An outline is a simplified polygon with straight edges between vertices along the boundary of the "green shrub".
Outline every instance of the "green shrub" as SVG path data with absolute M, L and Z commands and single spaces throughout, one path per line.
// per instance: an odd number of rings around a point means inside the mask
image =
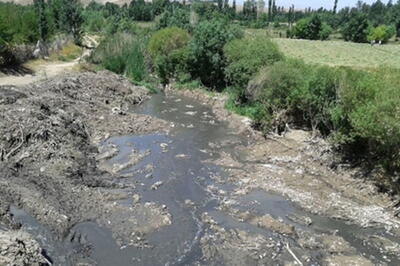
M 219 19 L 214 19 L 212 20 L 200 22 L 194 30 L 192 38 L 189 45 L 191 60 L 191 72 L 193 77 L 199 78 L 204 85 L 211 88 L 221 89 L 226 85 L 224 73 L 226 62 L 223 51 L 225 44 L 234 39 L 242 37 L 243 34 L 241 30 L 237 27 L 230 25 L 227 21 Z
M 2 39 L 10 44 L 34 43 L 40 38 L 39 32 L 38 21 L 38 17 L 32 5 L 25 6 L 17 5 L 13 3 L 0 3 L 0 39 Z
M 171 52 L 165 56 L 158 56 L 154 61 L 155 68 L 158 75 L 161 80 L 161 83 L 165 85 L 169 83 L 171 79 L 173 79 L 179 82 L 185 82 L 190 80 L 189 69 L 188 70 L 189 58 L 189 53 L 187 47 L 178 49 Z
M 333 31 L 332 26 L 331 28 L 328 24 L 324 23 L 323 22 L 322 27 L 319 33 L 319 39 L 321 40 L 325 40 L 329 39 L 329 38 Z
M 305 74 L 307 75 L 306 86 L 302 87 L 301 90 L 296 90 L 296 93 L 291 95 L 291 104 L 293 112 L 301 115 L 301 119 L 298 118 L 297 121 L 300 121 L 310 127 L 314 130 L 318 130 L 326 135 L 330 133 L 333 127 L 330 115 L 331 113 L 331 109 L 335 106 L 337 97 L 337 90 L 340 80 L 340 71 L 334 68 L 324 66 L 322 67 L 313 67 Z
M 225 69 L 225 74 L 228 81 L 236 87 L 244 91 L 250 79 L 256 74 L 257 74 L 260 68 L 267 65 L 271 65 L 283 58 L 283 54 L 279 50 L 276 44 L 266 37 L 255 37 L 257 38 L 236 39 L 226 44 L 224 48 L 224 54 L 227 61 L 227 65 Z
M 391 27 L 384 25 L 380 25 L 380 26 L 373 28 L 370 29 L 367 37 L 368 41 L 380 41 L 383 43 L 387 43 L 389 39 L 395 35 L 395 29 L 392 27 Z
M 188 71 L 187 69 L 188 55 L 187 45 L 190 36 L 185 30 L 175 27 L 171 27 L 160 30 L 153 34 L 149 42 L 148 47 L 149 54 L 151 55 L 157 73 L 163 84 L 169 83 L 169 80 L 173 78 L 181 80 Z
M 368 33 L 369 23 L 367 17 L 367 15 L 360 12 L 352 12 L 350 15 L 350 19 L 348 23 L 344 25 L 343 29 L 342 30 L 342 35 L 345 40 L 360 43 L 366 42 Z
M 271 66 L 264 67 L 255 78 L 250 81 L 246 91 L 246 96 L 252 104 L 255 102 L 262 105 L 264 110 L 257 118 L 256 123 L 263 131 L 267 132 L 274 128 L 280 128 L 290 121 L 285 119 L 276 119 L 284 113 L 289 113 L 294 109 L 292 97 L 302 91 L 306 84 L 305 76 L 306 78 L 308 69 L 305 64 L 299 61 L 289 60 L 287 61 L 280 61 Z M 273 121 L 273 120 L 280 120 L 282 121 Z
M 171 27 L 173 26 L 188 30 L 192 29 L 191 28 L 190 19 L 190 13 L 186 9 L 180 8 L 174 8 L 170 10 L 167 10 L 161 14 L 157 24 L 157 28 L 161 29 L 162 28 Z
M 350 144 L 355 143 L 363 145 L 371 157 L 383 159 L 384 165 L 387 169 L 400 169 L 400 109 L 397 107 L 400 99 L 400 86 L 398 82 L 400 75 L 400 70 L 383 69 L 374 73 L 369 73 L 351 70 L 347 70 L 342 79 L 341 85 L 339 89 L 339 102 L 337 110 L 342 116 L 334 120 L 337 132 L 336 135 L 341 136 L 340 140 L 345 143 Z
M 287 60 L 278 62 L 273 65 L 263 68 L 256 77 L 251 80 L 247 89 L 247 96 L 250 101 L 248 106 L 252 107 L 256 106 L 259 113 L 255 118 L 256 123 L 262 130 L 269 131 L 273 129 L 283 130 L 286 124 L 289 123 L 318 130 L 325 135 L 330 137 L 333 143 L 362 157 L 373 163 L 382 165 L 386 170 L 395 171 L 400 169 L 400 109 L 397 105 L 400 101 L 400 70 L 386 69 L 370 72 L 345 68 L 336 68 L 307 65 L 300 61 Z
M 170 27 L 158 31 L 154 33 L 149 42 L 148 46 L 148 50 L 153 59 L 157 58 L 159 56 L 163 56 L 167 55 L 173 51 L 182 48 L 186 46 L 189 40 L 189 34 L 184 30 L 177 27 Z
M 314 15 L 314 16 L 307 18 L 302 19 L 297 22 L 296 25 L 293 30 L 293 35 L 300 39 L 319 40 L 324 40 L 328 39 L 332 31 L 331 27 L 325 23 L 321 21 L 321 19 L 318 15 Z
M 101 32 L 103 31 L 106 24 L 106 20 L 103 16 L 101 12 L 97 11 L 90 10 L 86 10 L 83 12 L 84 22 L 84 26 L 85 31 L 90 32 Z

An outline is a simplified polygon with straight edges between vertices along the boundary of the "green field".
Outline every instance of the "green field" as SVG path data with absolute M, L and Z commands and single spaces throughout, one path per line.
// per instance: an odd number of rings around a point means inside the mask
M 341 41 L 316 41 L 292 39 L 284 39 L 276 38 L 275 40 L 284 54 L 290 57 L 304 60 L 305 62 L 315 64 L 322 64 L 332 66 L 348 66 L 358 68 L 373 68 L 385 66 L 389 67 L 400 68 L 400 45 L 396 44 L 390 44 L 379 46 L 377 45 L 373 47 L 368 44 L 360 44 Z

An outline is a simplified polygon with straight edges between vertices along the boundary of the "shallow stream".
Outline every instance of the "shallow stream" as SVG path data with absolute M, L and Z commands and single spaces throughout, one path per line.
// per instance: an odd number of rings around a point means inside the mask
M 141 136 L 122 136 L 109 138 L 103 145 L 115 144 L 119 149 L 118 155 L 109 160 L 109 164 L 126 162 L 133 147 L 141 152 L 150 152 L 137 164 L 121 172 L 125 177 L 121 182 L 136 186 L 135 193 L 139 194 L 142 202 L 154 202 L 166 208 L 172 217 L 172 224 L 146 235 L 147 248 L 120 247 L 113 238 L 111 231 L 91 221 L 75 225 L 63 241 L 56 240 L 48 230 L 39 224 L 28 214 L 14 207 L 13 212 L 27 230 L 34 234 L 46 251 L 46 255 L 57 265 L 74 265 L 77 261 L 97 265 L 189 265 L 208 264 L 203 257 L 200 239 L 206 234 L 208 225 L 202 222 L 201 215 L 207 212 L 222 228 L 240 230 L 274 239 L 283 243 L 289 243 L 294 247 L 298 246 L 297 242 L 289 236 L 281 235 L 235 219 L 217 208 L 221 202 L 228 199 L 236 184 L 216 182 L 214 177 L 219 176 L 223 180 L 227 175 L 224 170 L 209 162 L 222 151 L 229 153 L 239 161 L 242 155 L 236 152 L 235 145 L 246 145 L 248 140 L 239 136 L 223 122 L 217 121 L 209 107 L 191 99 L 178 96 L 164 96 L 160 94 L 131 111 L 153 116 L 170 122 L 174 129 L 167 135 L 158 134 Z M 388 237 L 382 229 L 365 229 L 342 221 L 313 215 L 305 212 L 281 196 L 259 190 L 241 197 L 235 204 L 235 208 L 242 211 L 250 210 L 260 216 L 267 214 L 299 229 L 315 233 L 332 233 L 342 237 L 356 249 L 358 254 L 367 258 L 375 263 L 400 265 L 398 258 L 394 256 L 383 257 L 379 250 L 364 244 L 365 238 L 371 235 L 380 235 Z M 307 226 L 286 218 L 290 215 L 305 216 L 311 218 L 312 224 Z M 310 265 L 320 265 L 320 253 L 316 251 L 311 253 Z M 87 257 L 82 255 L 77 259 L 75 253 L 86 254 L 81 244 L 88 244 Z M 132 205 L 132 199 L 118 201 L 118 204 Z M 141 170 L 152 165 L 152 174 Z M 157 181 L 159 185 L 155 190 L 151 188 Z M 287 261 L 294 261 L 292 257 L 286 256 Z

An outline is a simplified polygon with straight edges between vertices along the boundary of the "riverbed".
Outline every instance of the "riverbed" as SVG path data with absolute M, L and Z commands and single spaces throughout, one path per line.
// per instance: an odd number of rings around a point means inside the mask
M 119 169 L 114 181 L 123 184 L 123 192 L 131 196 L 112 199 L 114 205 L 132 208 L 143 206 L 143 211 L 160 208 L 159 217 L 167 220 L 153 229 L 138 231 L 132 236 L 138 241 L 130 242 L 117 231 L 111 230 L 108 226 L 93 219 L 74 225 L 62 240 L 24 211 L 14 207 L 13 214 L 22 224 L 22 228 L 33 234 L 46 252 L 46 256 L 56 265 L 75 265 L 82 262 L 91 265 L 291 265 L 299 264 L 308 265 L 399 265 L 400 241 L 382 225 L 364 227 L 347 219 L 335 218 L 313 213 L 276 191 L 254 188 L 238 194 L 245 178 L 236 174 L 235 168 L 244 169 L 242 165 L 247 163 L 246 172 L 251 175 L 248 159 L 255 142 L 251 138 L 241 135 L 225 121 L 216 116 L 210 106 L 197 99 L 172 93 L 167 96 L 160 93 L 128 111 L 154 117 L 167 122 L 171 128 L 168 133 L 158 133 L 143 135 L 113 136 L 101 142 L 100 146 L 114 148 L 113 156 L 102 162 L 103 169 Z M 146 217 L 137 217 L 139 225 L 146 224 Z M 254 169 L 260 165 L 265 166 L 265 162 L 257 162 Z M 136 157 L 132 162 L 133 150 Z M 225 157 L 230 159 L 221 164 Z M 268 168 L 278 167 L 271 164 Z

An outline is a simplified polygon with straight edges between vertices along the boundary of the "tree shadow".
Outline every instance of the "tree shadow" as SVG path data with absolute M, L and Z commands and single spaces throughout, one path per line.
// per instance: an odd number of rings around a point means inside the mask
M 34 71 L 24 66 L 16 64 L 13 65 L 5 67 L 0 67 L 0 72 L 6 75 L 17 76 L 32 75 L 34 74 Z

